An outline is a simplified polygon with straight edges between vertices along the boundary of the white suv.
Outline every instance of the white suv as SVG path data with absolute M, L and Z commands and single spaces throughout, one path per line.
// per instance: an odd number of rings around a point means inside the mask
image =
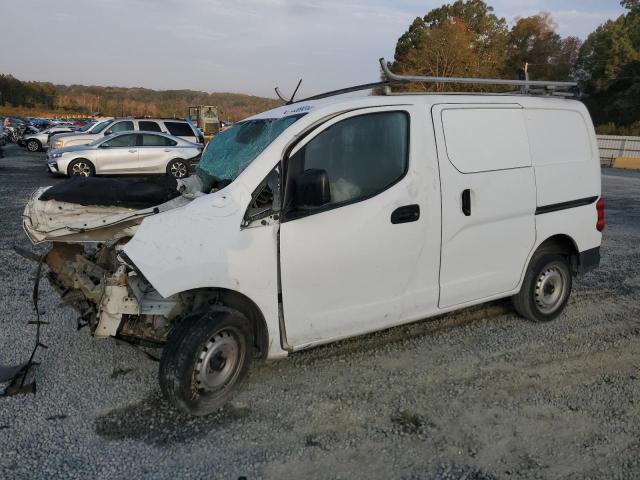
M 136 131 L 159 132 L 168 134 L 195 143 L 204 143 L 204 137 L 194 125 L 186 120 L 180 119 L 142 118 L 119 118 L 104 121 L 95 126 L 90 133 L 74 133 L 57 135 L 52 138 L 50 144 L 53 149 L 79 145 L 83 145 L 91 143 L 98 139 L 111 134 L 126 131 Z

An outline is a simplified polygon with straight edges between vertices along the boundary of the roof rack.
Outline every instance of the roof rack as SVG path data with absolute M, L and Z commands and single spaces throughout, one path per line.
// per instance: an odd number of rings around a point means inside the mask
M 385 80 L 378 82 L 363 84 L 331 91 L 294 101 L 291 99 L 286 103 L 289 104 L 321 99 L 347 93 L 389 86 L 396 84 L 417 83 L 441 83 L 487 85 L 520 86 L 521 90 L 509 94 L 537 94 L 559 96 L 580 96 L 580 91 L 576 82 L 567 82 L 536 80 L 521 80 L 478 78 L 452 77 L 444 77 L 401 75 L 395 74 L 390 71 L 388 62 L 383 58 L 379 60 Z
M 565 82 L 536 80 L 532 81 L 527 79 L 523 80 L 480 78 L 450 77 L 417 76 L 407 75 L 398 75 L 390 71 L 388 63 L 383 57 L 379 59 L 385 77 L 390 81 L 397 83 L 411 83 L 415 82 L 428 83 L 447 83 L 464 84 L 487 85 L 496 85 L 517 86 L 524 87 L 524 93 L 527 93 L 531 87 L 538 87 L 551 92 L 555 90 L 567 90 L 576 89 L 578 85 L 576 82 Z

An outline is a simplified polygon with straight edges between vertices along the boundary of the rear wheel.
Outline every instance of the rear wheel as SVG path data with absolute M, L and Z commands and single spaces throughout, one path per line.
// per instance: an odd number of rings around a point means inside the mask
M 247 373 L 253 352 L 253 337 L 249 321 L 236 310 L 226 309 L 219 311 L 194 315 L 181 321 L 171 333 L 162 355 L 159 372 L 159 381 L 162 392 L 168 401 L 183 412 L 198 416 L 207 415 L 219 409 L 233 396 L 235 389 L 242 381 Z
M 32 152 L 37 152 L 41 150 L 42 148 L 41 144 L 38 140 L 34 139 L 30 139 L 27 143 L 26 145 L 28 150 Z
M 572 287 L 572 277 L 569 262 L 565 256 L 553 253 L 540 252 L 535 254 L 530 263 L 520 292 L 511 299 L 517 312 L 524 317 L 534 321 L 549 321 L 554 319 L 562 313 L 568 301 Z
M 185 178 L 189 173 L 189 168 L 186 161 L 179 159 L 171 160 L 167 166 L 167 175 L 173 176 L 175 178 Z
M 92 163 L 85 159 L 76 159 L 71 162 L 67 168 L 67 172 L 68 176 L 76 176 L 91 177 L 95 175 L 95 169 Z

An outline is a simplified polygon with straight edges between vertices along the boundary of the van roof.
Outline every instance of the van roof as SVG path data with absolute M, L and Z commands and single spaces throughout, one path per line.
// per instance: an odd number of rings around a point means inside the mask
M 547 108 L 580 109 L 584 108 L 583 103 L 573 98 L 532 95 L 517 93 L 474 93 L 454 92 L 450 93 L 432 92 L 404 92 L 381 95 L 360 96 L 334 96 L 317 100 L 304 100 L 272 109 L 247 118 L 246 120 L 271 119 L 303 114 L 314 112 L 319 110 L 336 111 L 349 110 L 355 108 L 363 108 L 381 106 L 406 105 L 423 105 L 427 107 L 438 104 L 451 103 L 502 104 L 520 105 L 526 108 Z

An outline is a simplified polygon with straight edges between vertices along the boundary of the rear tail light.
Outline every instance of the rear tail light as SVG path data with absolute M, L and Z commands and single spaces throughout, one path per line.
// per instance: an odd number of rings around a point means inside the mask
M 596 205 L 597 215 L 596 229 L 599 231 L 603 231 L 605 227 L 605 215 L 604 217 L 605 202 L 603 198 L 601 198 L 597 201 Z

